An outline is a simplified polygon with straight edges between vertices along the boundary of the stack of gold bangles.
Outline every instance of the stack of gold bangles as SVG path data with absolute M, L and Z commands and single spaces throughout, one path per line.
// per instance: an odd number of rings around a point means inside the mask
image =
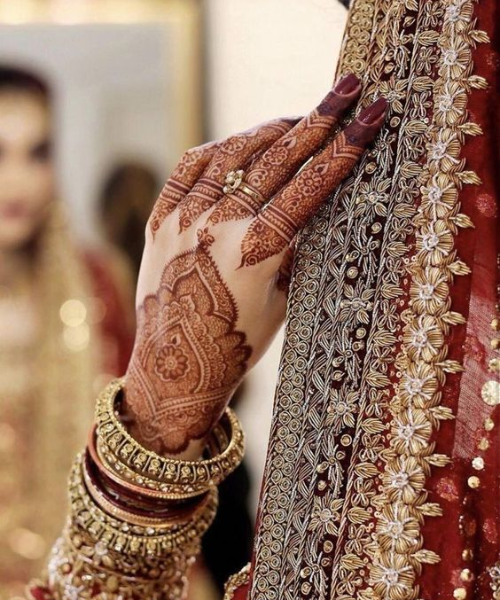
M 147 450 L 132 438 L 121 421 L 119 412 L 123 380 L 116 380 L 109 384 L 97 400 L 96 423 L 91 432 L 87 448 L 75 461 L 69 481 L 70 517 L 62 537 L 55 545 L 49 565 L 49 584 L 56 600 L 86 599 L 96 597 L 117 600 L 134 600 L 140 596 L 152 600 L 177 600 L 183 597 L 185 590 L 185 574 L 199 551 L 201 537 L 215 517 L 217 505 L 217 487 L 242 461 L 245 438 L 236 416 L 229 408 L 211 434 L 203 458 L 197 462 L 166 458 Z

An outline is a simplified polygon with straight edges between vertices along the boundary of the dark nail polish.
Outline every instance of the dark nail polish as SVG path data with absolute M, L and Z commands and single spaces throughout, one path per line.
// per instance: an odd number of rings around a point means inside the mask
M 385 98 L 381 97 L 361 112 L 358 118 L 359 121 L 367 125 L 370 125 L 374 123 L 386 112 L 388 104 Z
M 356 90 L 360 85 L 360 81 L 355 75 L 351 73 L 342 78 L 336 85 L 334 88 L 334 92 L 341 94 L 348 94 Z

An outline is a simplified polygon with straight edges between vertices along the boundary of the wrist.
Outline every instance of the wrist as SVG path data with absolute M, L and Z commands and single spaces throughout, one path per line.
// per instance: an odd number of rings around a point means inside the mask
M 175 452 L 163 442 L 163 433 L 157 426 L 158 421 L 154 411 L 146 414 L 136 411 L 135 407 L 142 405 L 134 397 L 133 391 L 138 387 L 132 384 L 127 388 L 127 378 L 125 378 L 125 384 L 123 390 L 123 399 L 121 404 L 120 419 L 123 424 L 132 437 L 142 446 L 147 450 L 154 452 L 162 456 L 188 460 L 197 460 L 202 454 L 205 443 L 205 438 L 198 440 L 194 439 L 189 441 L 187 447 L 179 452 Z M 180 431 L 181 436 L 185 434 Z
M 157 373 L 143 367 L 137 357 L 132 356 L 124 381 L 121 418 L 132 437 L 147 449 L 163 456 L 187 460 L 196 460 L 200 457 L 208 437 L 222 416 L 234 391 L 233 387 L 200 393 L 191 392 L 191 386 L 187 386 L 175 381 L 166 382 L 161 380 Z

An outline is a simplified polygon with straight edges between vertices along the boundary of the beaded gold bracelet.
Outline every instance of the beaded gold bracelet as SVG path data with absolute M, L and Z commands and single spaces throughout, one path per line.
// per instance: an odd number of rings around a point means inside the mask
M 55 597 L 90 599 L 99 596 L 111 600 L 135 600 L 138 596 L 154 600 L 176 600 L 184 597 L 186 589 L 186 573 L 201 548 L 201 538 L 215 517 L 218 497 L 217 485 L 238 466 L 243 456 L 244 440 L 242 429 L 234 413 L 228 409 L 209 436 L 203 458 L 198 461 L 185 461 L 166 458 L 145 449 L 131 437 L 120 420 L 119 407 L 122 379 L 110 383 L 97 399 L 96 424 L 92 431 L 86 451 L 78 456 L 71 471 L 69 483 L 70 510 L 69 519 L 63 534 L 54 547 L 48 567 L 48 584 Z
M 53 598 L 76 598 L 83 600 L 98 598 L 109 600 L 135 600 L 139 597 L 151 600 L 179 600 L 185 597 L 187 573 L 200 549 L 201 535 L 214 517 L 216 508 L 216 488 L 199 510 L 193 514 L 190 522 L 182 527 L 171 528 L 163 537 L 172 537 L 172 544 L 162 546 L 168 551 L 156 552 L 154 546 L 144 546 L 144 536 L 149 535 L 153 540 L 161 529 L 137 527 L 108 516 L 96 506 L 92 509 L 93 499 L 88 496 L 86 489 L 78 475 L 79 458 L 72 473 L 72 488 L 78 487 L 78 494 L 72 494 L 72 504 L 81 502 L 81 508 L 72 512 L 61 537 L 55 544 L 48 563 L 47 576 L 47 586 Z M 86 517 L 80 521 L 81 510 L 93 512 L 91 521 Z M 116 537 L 115 532 L 119 522 L 127 540 L 123 535 Z M 94 528 L 92 519 L 97 519 L 101 524 L 100 530 Z
M 98 398 L 96 410 L 97 436 L 97 450 L 101 460 L 109 472 L 143 489 L 161 492 L 163 498 L 173 500 L 188 499 L 207 492 L 210 488 L 219 484 L 240 464 L 244 453 L 244 435 L 240 424 L 234 412 L 228 408 L 210 436 L 207 446 L 211 455 L 198 461 L 187 461 L 163 457 L 142 447 L 128 432 L 120 421 L 117 400 L 124 384 L 123 379 L 119 379 L 110 383 Z M 222 440 L 228 440 L 227 445 L 221 447 Z M 215 448 L 217 453 L 213 454 Z

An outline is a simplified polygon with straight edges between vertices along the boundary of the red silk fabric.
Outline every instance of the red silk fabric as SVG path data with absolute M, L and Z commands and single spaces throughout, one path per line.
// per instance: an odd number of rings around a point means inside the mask
M 439 501 L 444 511 L 444 517 L 428 520 L 423 531 L 426 547 L 441 555 L 441 562 L 435 566 L 426 567 L 420 581 L 422 597 L 436 599 L 452 598 L 455 590 L 463 586 L 462 571 L 469 568 L 477 580 L 471 585 L 475 595 L 467 597 L 479 600 L 493 598 L 489 570 L 499 559 L 500 537 L 500 407 L 493 408 L 482 401 L 481 390 L 485 382 L 499 377 L 488 370 L 488 361 L 499 354 L 491 348 L 491 340 L 499 336 L 490 325 L 496 313 L 498 276 L 497 258 L 499 254 L 500 156 L 500 7 L 499 2 L 483 1 L 476 4 L 477 28 L 489 33 L 491 44 L 480 44 L 474 52 L 475 74 L 485 78 L 489 85 L 488 90 L 476 90 L 471 93 L 468 105 L 471 121 L 481 126 L 484 135 L 469 138 L 461 153 L 467 162 L 467 168 L 475 171 L 482 181 L 480 186 L 465 186 L 460 195 L 461 211 L 469 216 L 474 224 L 474 229 L 461 230 L 456 239 L 458 254 L 471 269 L 471 276 L 457 279 L 452 288 L 452 307 L 468 319 L 465 327 L 456 328 L 450 344 L 450 357 L 464 364 L 464 373 L 449 376 L 444 392 L 444 404 L 452 409 L 457 419 L 444 422 L 435 438 L 438 444 L 437 451 L 452 457 L 451 465 L 434 471 L 427 484 L 431 494 L 430 501 Z M 470 465 L 475 456 L 483 458 L 486 467 L 478 471 Z M 480 485 L 476 490 L 468 487 L 468 478 L 479 476 Z M 485 431 L 484 422 L 490 416 L 497 426 L 491 431 Z M 483 438 L 488 440 L 489 448 L 483 452 L 477 448 Z M 472 560 L 463 559 L 469 549 L 474 555 Z

